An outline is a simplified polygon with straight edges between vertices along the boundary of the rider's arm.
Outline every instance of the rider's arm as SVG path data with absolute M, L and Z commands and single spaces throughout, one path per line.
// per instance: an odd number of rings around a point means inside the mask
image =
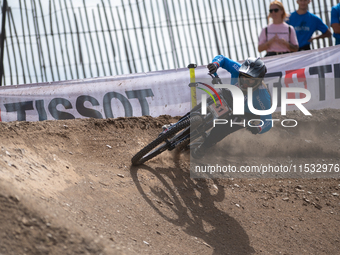
M 237 78 L 239 74 L 239 68 L 241 65 L 241 64 L 230 59 L 222 55 L 218 55 L 211 61 L 214 63 L 219 67 L 221 67 L 231 73 L 231 77 L 233 78 Z

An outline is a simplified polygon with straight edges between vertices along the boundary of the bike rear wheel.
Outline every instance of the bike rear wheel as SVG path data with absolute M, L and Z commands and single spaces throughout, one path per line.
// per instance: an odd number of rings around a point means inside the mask
M 173 143 L 179 140 L 182 136 L 177 134 L 181 131 L 187 128 L 192 124 L 196 125 L 202 121 L 202 118 L 198 115 L 190 117 L 189 116 L 185 119 L 175 124 L 166 132 L 160 135 L 153 141 L 141 150 L 131 159 L 132 165 L 139 165 L 153 158 L 163 152 L 169 149 Z

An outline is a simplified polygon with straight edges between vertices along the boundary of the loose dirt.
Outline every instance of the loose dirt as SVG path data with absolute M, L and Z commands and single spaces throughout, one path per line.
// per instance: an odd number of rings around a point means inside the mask
M 62 121 L 22 122 L 0 123 L 0 254 L 310 254 L 338 254 L 340 247 L 340 235 L 338 230 L 340 226 L 340 174 L 327 178 L 290 178 L 283 175 L 276 178 L 191 178 L 189 170 L 189 154 L 164 153 L 140 166 L 131 166 L 131 157 L 156 137 L 164 124 L 176 121 L 175 117 L 161 116 L 157 118 L 148 117 L 108 119 L 81 119 Z M 266 134 L 254 136 L 242 130 L 226 138 L 214 148 L 215 153 L 234 166 L 268 164 L 277 165 L 300 164 L 340 165 L 340 110 L 312 111 L 313 116 L 305 116 L 295 111 L 286 117 L 298 120 L 298 127 L 288 129 L 277 125 Z

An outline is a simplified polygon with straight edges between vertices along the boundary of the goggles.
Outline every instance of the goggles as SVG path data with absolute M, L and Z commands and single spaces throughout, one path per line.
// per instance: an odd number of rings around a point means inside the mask
M 254 78 L 250 76 L 243 74 L 240 73 L 239 76 L 239 80 L 240 86 L 245 87 L 252 87 L 257 84 L 256 78 Z

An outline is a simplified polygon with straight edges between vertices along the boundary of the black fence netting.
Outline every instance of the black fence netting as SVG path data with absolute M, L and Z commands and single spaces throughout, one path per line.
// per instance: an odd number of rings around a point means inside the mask
M 265 56 L 257 51 L 258 39 L 261 29 L 267 25 L 270 0 L 242 0 L 238 1 L 228 0 L 110 0 L 10 0 L 1 0 L 1 60 L 1 85 L 12 85 L 66 80 L 144 72 L 185 67 L 190 63 L 201 65 L 208 64 L 215 55 L 222 54 L 236 60 L 242 60 L 249 56 Z M 337 4 L 340 0 L 313 0 L 309 6 L 310 12 L 316 14 L 330 27 L 330 8 Z M 334 38 L 326 38 L 312 42 L 312 48 L 328 47 L 334 44 Z M 289 14 L 297 8 L 296 0 L 283 0 L 282 2 Z

